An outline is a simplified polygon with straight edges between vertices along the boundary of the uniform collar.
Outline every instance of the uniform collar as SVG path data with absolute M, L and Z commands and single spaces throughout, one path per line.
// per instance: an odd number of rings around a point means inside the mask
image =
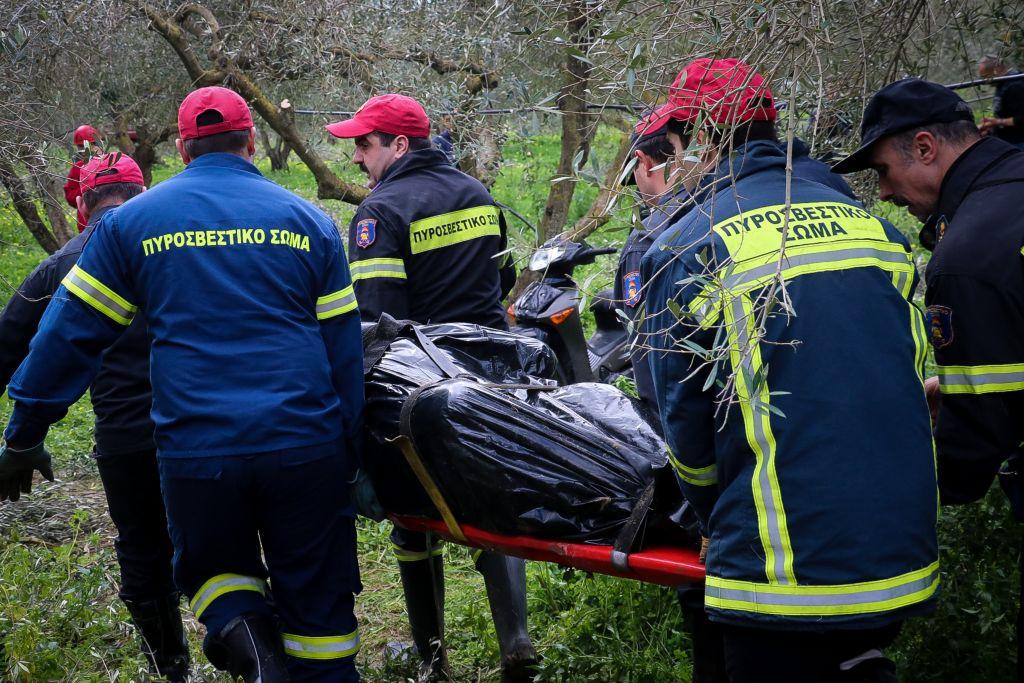
M 643 229 L 645 233 L 654 233 L 665 224 L 671 221 L 684 205 L 688 205 L 691 201 L 690 195 L 681 183 L 675 187 L 671 188 L 659 197 L 656 205 L 650 209 L 648 216 L 643 221 Z
M 1017 148 L 997 138 L 991 136 L 983 138 L 964 151 L 953 163 L 947 171 L 940 186 L 938 206 L 937 211 L 924 224 L 919 234 L 919 240 L 923 247 L 930 251 L 934 249 L 954 215 L 966 197 L 988 171 L 1011 155 L 1019 153 Z
M 452 168 L 451 163 L 445 153 L 435 148 L 429 148 L 408 153 L 392 164 L 384 174 L 377 186 L 402 175 L 423 168 L 442 166 Z
M 207 153 L 195 159 L 187 166 L 186 170 L 195 169 L 210 168 L 210 167 L 235 169 L 249 172 L 258 175 L 262 175 L 256 166 L 239 155 L 228 153 Z
M 90 216 L 86 227 L 83 232 L 91 231 L 99 222 L 103 216 L 111 210 L 118 208 L 115 206 L 105 206 L 94 211 Z

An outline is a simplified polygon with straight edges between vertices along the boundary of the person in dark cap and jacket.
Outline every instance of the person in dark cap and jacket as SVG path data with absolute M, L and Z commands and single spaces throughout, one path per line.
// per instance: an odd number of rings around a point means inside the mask
M 1024 519 L 1024 491 L 1021 466 L 1024 437 L 1024 216 L 1020 209 L 1024 186 L 1024 152 L 996 136 L 981 137 L 968 104 L 946 86 L 910 77 L 886 86 L 873 96 L 866 107 L 861 128 L 862 146 L 833 168 L 842 174 L 871 169 L 877 173 L 881 199 L 907 208 L 924 225 L 919 236 L 922 246 L 933 252 L 925 274 L 928 332 L 939 374 L 927 381 L 934 417 L 934 431 L 941 503 L 966 504 L 982 498 L 998 473 L 1017 520 Z M 1023 624 L 1018 614 L 1018 675 L 1024 681 Z

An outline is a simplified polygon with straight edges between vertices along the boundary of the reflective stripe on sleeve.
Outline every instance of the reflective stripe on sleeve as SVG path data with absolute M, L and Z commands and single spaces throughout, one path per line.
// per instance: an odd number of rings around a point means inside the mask
M 65 277 L 62 282 L 65 287 L 83 301 L 101 313 L 122 325 L 129 325 L 134 317 L 137 307 L 126 300 L 94 277 L 75 265 Z
M 238 591 L 254 591 L 265 595 L 265 582 L 261 579 L 254 577 L 235 574 L 223 574 L 212 577 L 200 588 L 190 602 L 190 608 L 199 619 L 208 606 L 217 598 L 228 593 Z
M 407 279 L 404 261 L 399 258 L 375 258 L 351 262 L 350 267 L 353 282 L 373 278 L 384 278 Z
M 354 286 L 350 285 L 341 290 L 318 298 L 316 304 L 316 314 L 318 320 L 324 320 L 355 310 L 357 306 L 357 302 L 353 287 Z
M 668 454 L 670 462 L 680 478 L 687 483 L 696 486 L 711 486 L 717 484 L 717 465 L 713 464 L 702 468 L 691 468 L 681 463 L 675 456 L 673 452 L 669 450 Z
M 874 613 L 893 610 L 926 600 L 934 594 L 939 584 L 939 564 L 938 560 L 924 568 L 889 579 L 837 585 L 781 585 L 732 580 L 711 576 L 706 577 L 705 602 L 708 607 L 760 614 L 788 616 L 821 617 Z
M 1024 390 L 1024 363 L 968 366 L 938 366 L 938 373 L 941 393 L 950 394 L 979 394 L 1007 392 Z
M 358 629 L 346 635 L 313 637 L 282 633 L 282 637 L 285 651 L 290 656 L 306 659 L 338 659 L 353 656 L 360 650 L 360 639 Z
M 443 546 L 439 544 L 426 551 L 415 551 L 402 548 L 396 544 L 393 544 L 393 551 L 398 561 L 403 562 L 422 561 L 434 557 L 441 556 L 443 551 Z

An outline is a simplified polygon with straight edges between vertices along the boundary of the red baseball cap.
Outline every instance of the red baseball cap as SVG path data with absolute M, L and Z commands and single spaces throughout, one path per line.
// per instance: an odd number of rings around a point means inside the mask
M 635 128 L 635 133 L 638 138 L 663 132 L 675 109 L 675 105 L 671 103 L 666 103 L 642 116 Z
M 95 144 L 97 140 L 97 132 L 95 128 L 87 124 L 77 127 L 73 134 L 73 142 L 75 146 L 82 146 L 85 141 Z
M 708 57 L 692 61 L 678 74 L 669 91 L 669 103 L 673 105 L 672 118 L 694 123 L 701 115 L 718 125 L 741 123 L 752 121 L 774 121 L 777 115 L 771 91 L 767 86 L 764 78 L 745 63 L 735 58 L 713 60 Z
M 430 122 L 425 111 L 418 101 L 413 98 L 398 94 L 385 94 L 370 98 L 356 112 L 352 118 L 324 126 L 331 135 L 340 138 L 354 138 L 363 136 L 375 131 L 395 135 L 404 135 L 408 137 L 425 138 L 430 136 Z
M 178 126 L 180 139 L 187 140 L 232 131 L 249 130 L 254 126 L 247 102 L 234 91 L 223 87 L 212 86 L 198 89 L 188 94 L 180 105 L 178 113 Z M 208 111 L 214 111 L 221 115 L 222 121 L 200 127 L 196 123 L 198 115 Z
M 144 185 L 144 180 L 141 170 L 137 163 L 129 155 L 119 152 L 107 154 L 93 158 L 83 165 L 80 174 L 80 184 L 83 192 L 101 185 L 113 183 L 130 183 Z

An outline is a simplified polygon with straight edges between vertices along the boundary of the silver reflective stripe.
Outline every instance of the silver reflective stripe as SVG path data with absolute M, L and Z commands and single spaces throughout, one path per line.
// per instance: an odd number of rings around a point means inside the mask
M 205 585 L 200 593 L 195 596 L 189 605 L 198 617 L 214 599 L 225 593 L 241 589 L 253 589 L 263 593 L 264 587 L 264 582 L 258 578 L 228 575 L 224 578 L 212 580 Z
M 944 386 L 971 386 L 975 387 L 984 385 L 1024 383 L 1024 371 L 995 372 L 980 374 L 952 373 L 945 373 L 940 370 L 939 376 L 940 384 Z
M 130 321 L 133 317 L 135 312 L 135 308 L 127 308 L 94 286 L 80 275 L 75 269 L 71 270 L 66 277 L 67 280 L 97 302 L 106 307 L 121 317 Z
M 375 277 L 392 277 L 402 279 L 406 278 L 406 271 L 404 263 L 387 263 L 383 261 L 391 259 L 373 259 L 365 261 L 357 261 L 350 264 L 350 271 L 353 281 Z
M 775 577 L 780 584 L 789 584 L 785 569 L 786 553 L 781 534 L 778 511 L 775 505 L 769 474 L 769 461 L 772 454 L 772 450 L 764 430 L 764 423 L 753 393 L 753 387 L 748 387 L 748 393 L 752 406 L 751 412 L 753 416 L 752 432 L 764 456 L 758 475 L 757 482 L 764 503 L 769 540 L 774 551 Z M 748 351 L 749 337 L 746 322 L 746 314 L 741 295 L 733 298 L 731 304 L 737 338 L 736 343 L 742 358 L 740 372 L 746 377 L 754 377 L 752 365 L 752 353 Z
M 852 248 L 808 254 L 802 254 L 783 257 L 783 273 L 789 268 L 806 265 L 834 262 L 864 258 L 874 258 L 896 264 L 909 264 L 908 254 L 879 250 L 868 247 Z M 741 272 L 732 274 L 725 279 L 725 288 L 730 289 L 772 275 L 778 271 L 778 263 L 773 262 Z
M 909 274 L 905 272 L 900 272 L 897 276 L 896 287 L 899 292 L 903 295 L 909 276 Z
M 849 606 L 878 603 L 900 598 L 928 589 L 938 578 L 938 568 L 924 577 L 904 584 L 888 588 L 849 592 L 840 592 L 824 594 L 797 594 L 772 592 L 770 584 L 754 590 L 746 590 L 716 586 L 709 583 L 705 589 L 706 595 L 715 598 L 740 601 L 754 605 L 766 605 L 812 607 Z
M 350 291 L 349 293 L 339 298 L 329 302 L 316 304 L 316 314 L 318 318 L 330 317 L 328 314 L 342 309 L 354 307 L 356 303 L 356 298 L 355 293 Z
M 339 658 L 353 655 L 360 647 L 360 638 L 358 631 L 345 636 L 333 637 L 306 637 L 289 634 L 282 634 L 284 646 L 286 653 L 293 656 L 309 658 L 324 659 Z

